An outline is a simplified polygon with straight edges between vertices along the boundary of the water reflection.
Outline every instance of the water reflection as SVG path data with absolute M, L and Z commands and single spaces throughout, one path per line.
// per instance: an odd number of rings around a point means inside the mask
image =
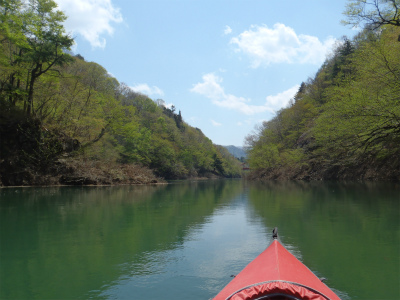
M 279 226 L 283 241 L 287 245 L 296 245 L 302 256 L 302 261 L 315 272 L 329 278 L 328 284 L 361 299 L 370 299 L 375 286 L 380 286 L 379 293 L 375 294 L 372 298 L 387 299 L 396 299 L 400 296 L 397 288 L 399 280 L 399 255 L 400 251 L 399 240 L 399 205 L 400 196 L 399 185 L 370 183 L 322 183 L 282 182 L 254 186 L 250 191 L 249 198 L 253 208 L 252 213 L 262 218 L 266 226 Z
M 0 299 L 159 299 L 209 299 L 231 280 L 230 275 L 236 274 L 269 245 L 271 228 L 278 225 L 283 243 L 316 273 L 329 279 L 328 285 L 341 291 L 343 298 L 360 299 L 376 298 L 385 299 L 398 299 L 400 293 L 395 289 L 399 281 L 399 187 L 395 185 L 314 183 L 288 182 L 283 183 L 253 184 L 238 180 L 204 182 L 184 182 L 163 186 L 134 186 L 113 187 L 0 189 L 0 283 Z
M 229 205 L 225 202 L 217 205 L 205 222 L 190 227 L 180 247 L 164 252 L 151 253 L 155 256 L 154 262 L 162 262 L 162 272 L 152 274 L 148 276 L 137 276 L 138 274 L 132 273 L 128 276 L 124 275 L 116 281 L 111 288 L 105 289 L 101 295 L 108 299 L 131 299 L 133 290 L 137 299 L 156 299 L 162 297 L 168 299 L 210 299 L 220 289 L 231 280 L 230 275 L 238 273 L 246 263 L 250 262 L 255 256 L 261 252 L 268 242 L 267 240 L 260 241 L 260 236 L 264 236 L 263 227 L 249 225 L 242 200 L 243 196 L 241 192 L 232 197 Z
M 181 185 L 129 187 L 103 187 L 28 189 L 1 189 L 1 257 L 2 267 L 0 272 L 2 285 L 0 298 L 15 299 L 72 299 L 85 298 L 89 290 L 89 296 L 94 297 L 93 291 L 102 292 L 110 283 L 130 275 L 138 276 L 155 275 L 165 273 L 165 266 L 175 259 L 169 253 L 179 249 L 186 239 L 190 240 L 192 230 L 202 224 L 207 223 L 207 219 L 218 205 L 230 202 L 240 190 L 240 185 L 231 184 L 224 182 L 216 181 L 211 184 L 197 182 Z

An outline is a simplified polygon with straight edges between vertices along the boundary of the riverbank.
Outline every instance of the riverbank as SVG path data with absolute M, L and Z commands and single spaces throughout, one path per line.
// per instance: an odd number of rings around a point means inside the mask
M 288 165 L 272 168 L 254 170 L 248 174 L 247 179 L 257 181 L 282 180 L 293 180 L 316 181 L 385 181 L 400 182 L 400 169 L 392 166 L 398 165 L 398 159 L 392 158 L 394 159 L 378 160 L 366 160 L 351 164 L 325 164 L 321 162 L 311 162 L 307 165 L 299 166 Z
M 168 184 L 167 180 L 158 176 L 149 168 L 135 164 L 123 164 L 112 162 L 88 160 L 81 157 L 67 157 L 56 160 L 45 169 L 36 168 L 33 164 L 22 166 L 16 161 L 2 161 L 0 164 L 2 167 L 0 171 L 0 187 L 7 187 L 48 186 L 75 186 L 94 185 L 98 186 L 105 185 L 135 185 L 158 184 Z M 202 180 L 217 179 L 224 178 L 213 173 L 208 173 L 201 176 L 183 178 L 180 180 Z
M 80 158 L 62 158 L 57 160 L 51 165 L 44 169 L 37 169 L 30 165 L 23 167 L 15 168 L 13 162 L 9 161 L 6 163 L 2 161 L 2 169 L 0 172 L 0 186 L 36 186 L 59 185 L 112 185 L 135 184 L 148 184 L 167 183 L 164 179 L 156 176 L 149 168 L 143 166 L 132 164 L 119 164 L 110 162 L 106 162 L 87 160 Z
M 158 156 L 149 155 L 147 165 L 129 160 L 118 145 L 113 144 L 113 140 L 100 140 L 84 145 L 78 140 L 71 137 L 62 131 L 54 129 L 49 129 L 41 122 L 34 118 L 24 118 L 24 115 L 4 114 L 0 111 L 0 186 L 32 186 L 77 185 L 115 185 L 148 184 L 166 183 L 166 179 L 220 178 L 233 174 L 225 164 L 229 160 L 234 161 L 233 156 L 224 159 L 216 154 L 214 159 L 217 163 L 213 172 L 213 163 L 208 163 L 208 168 L 193 167 L 189 169 L 180 161 L 170 156 L 166 157 L 162 152 L 164 148 L 153 145 L 160 152 Z M 162 169 L 161 165 L 170 166 Z M 180 172 L 173 172 L 177 167 Z M 240 169 L 239 162 L 235 162 Z M 218 166 L 219 173 L 215 170 Z M 222 165 L 227 168 L 222 169 Z M 218 147 L 222 151 L 222 147 Z

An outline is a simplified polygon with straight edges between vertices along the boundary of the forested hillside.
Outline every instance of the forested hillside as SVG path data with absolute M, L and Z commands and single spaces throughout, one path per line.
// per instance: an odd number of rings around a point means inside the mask
M 400 32 L 399 11 L 400 5 L 398 1 L 375 1 L 376 5 L 370 12 L 364 7 L 366 1 L 351 1 L 346 11 L 349 17 L 348 22 L 367 21 L 366 28 L 352 39 L 344 37 L 336 46 L 332 54 L 321 67 L 314 77 L 302 83 L 297 93 L 288 107 L 278 111 L 273 119 L 260 125 L 254 134 L 247 135 L 248 156 L 253 178 L 312 179 L 349 179 L 400 180 Z
M 240 160 L 244 160 L 246 157 L 246 153 L 243 149 L 242 147 L 232 146 L 234 145 L 230 145 L 228 146 L 224 146 L 231 154 Z
M 4 185 L 43 184 L 64 184 L 137 183 L 158 182 L 159 178 L 176 179 L 192 177 L 215 176 L 233 177 L 240 176 L 240 164 L 225 148 L 215 145 L 198 129 L 186 124 L 180 111 L 166 107 L 163 100 L 153 100 L 145 95 L 135 92 L 112 76 L 101 66 L 94 62 L 88 62 L 80 55 L 68 54 L 74 40 L 65 33 L 62 23 L 66 18 L 52 0 L 39 0 L 29 1 L 7 0 L 0 3 L 0 132 L 1 137 L 0 182 Z

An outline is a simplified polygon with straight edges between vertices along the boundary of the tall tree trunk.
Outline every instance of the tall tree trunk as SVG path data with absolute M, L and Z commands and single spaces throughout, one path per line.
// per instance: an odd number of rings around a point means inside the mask
M 15 96 L 13 91 L 14 87 L 14 82 L 15 76 L 14 78 L 14 73 L 10 75 L 9 84 L 10 85 L 9 88 L 9 103 L 14 104 L 15 102 Z
M 33 112 L 33 101 L 34 85 L 35 81 L 38 76 L 37 71 L 40 69 L 41 65 L 42 64 L 38 64 L 32 71 L 31 76 L 29 83 L 28 90 L 27 105 L 26 112 L 29 117 Z

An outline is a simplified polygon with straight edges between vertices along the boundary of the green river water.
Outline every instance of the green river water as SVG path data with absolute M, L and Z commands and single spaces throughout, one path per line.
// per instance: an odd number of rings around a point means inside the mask
M 250 183 L 242 180 L 220 180 L 222 181 L 180 182 L 157 186 L 12 188 L 0 188 L 0 299 L 175 299 L 210 299 L 231 280 L 230 275 L 237 273 L 269 245 L 273 226 L 278 226 L 282 244 L 319 276 L 329 278 L 326 282 L 342 299 L 400 299 L 400 188 L 399 184 L 273 182 L 265 184 Z

